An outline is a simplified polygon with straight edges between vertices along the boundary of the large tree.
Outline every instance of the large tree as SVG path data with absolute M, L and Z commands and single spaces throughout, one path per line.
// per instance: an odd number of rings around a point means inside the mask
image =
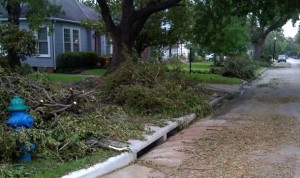
M 8 29 L 7 33 L 1 33 L 1 39 L 8 39 L 12 40 L 10 44 L 2 46 L 6 50 L 7 54 L 7 58 L 11 66 L 21 66 L 20 59 L 24 55 L 29 55 L 33 54 L 34 50 L 32 48 L 35 44 L 34 40 L 30 39 L 30 36 L 35 37 L 29 33 L 31 32 L 26 33 L 25 31 L 19 32 L 19 26 L 22 9 L 26 7 L 27 12 L 26 13 L 26 17 L 29 24 L 30 29 L 35 30 L 39 30 L 40 24 L 46 25 L 49 21 L 49 17 L 54 14 L 60 13 L 60 6 L 55 5 L 54 1 L 44 0 L 1 0 L 0 5 L 4 7 L 7 11 L 8 15 L 8 25 L 7 29 L 1 30 L 4 31 Z M 21 49 L 20 45 L 14 45 L 16 44 L 20 44 L 19 39 L 28 39 L 21 42 L 23 46 Z M 13 37 L 16 33 L 24 36 L 17 38 Z M 9 42 L 8 40 L 0 40 L 2 41 Z M 20 56 L 20 48 L 22 51 Z
M 153 14 L 146 22 L 143 29 L 138 36 L 135 42 L 134 47 L 139 55 L 148 47 L 154 47 L 159 50 L 165 47 L 170 46 L 170 50 L 173 45 L 181 44 L 189 40 L 191 30 L 190 25 L 192 23 L 192 19 L 190 15 L 192 10 L 191 5 L 187 0 L 183 6 L 176 7 Z
M 262 48 L 266 38 L 270 32 L 280 29 L 288 20 L 292 19 L 294 22 L 299 19 L 300 7 L 300 2 L 297 0 L 291 0 L 287 1 L 279 0 L 266 0 L 262 1 L 246 1 L 244 7 L 248 8 L 249 13 L 247 14 L 249 19 L 249 25 L 251 40 L 253 46 L 254 52 L 254 59 L 259 60 L 261 56 Z
M 268 34 L 273 31 L 279 29 L 291 18 L 294 22 L 299 19 L 300 5 L 300 0 L 287 0 L 289 1 L 281 0 L 226 0 L 222 1 L 214 0 L 196 0 L 200 5 L 196 11 L 198 11 L 200 15 L 196 15 L 197 18 L 205 17 L 197 21 L 198 26 L 197 31 L 202 30 L 204 35 L 200 35 L 200 39 L 207 38 L 206 47 L 213 46 L 218 40 L 222 42 L 226 37 L 224 32 L 232 32 L 243 29 L 241 28 L 232 29 L 230 24 L 232 17 L 236 18 L 240 17 L 248 19 L 249 34 L 254 51 L 254 59 L 260 59 L 263 45 Z M 231 37 L 235 38 L 242 33 L 236 33 L 237 35 Z M 220 46 L 215 45 L 216 49 L 214 50 L 218 50 Z M 233 43 L 233 46 L 238 44 Z M 230 28 L 225 29 L 226 26 Z
M 110 68 L 109 72 L 114 71 L 126 58 L 124 52 L 128 53 L 130 55 L 132 54 L 135 42 L 138 36 L 142 30 L 145 24 L 151 15 L 158 12 L 175 6 L 179 6 L 182 0 L 145 0 L 145 3 L 139 3 L 133 0 L 125 0 L 117 1 L 121 3 L 120 18 L 116 20 L 117 19 L 112 18 L 112 10 L 110 4 L 116 1 L 101 0 L 97 0 L 99 6 L 101 10 L 101 14 L 105 24 L 107 32 L 108 31 L 112 39 L 114 48 L 113 51 L 113 56 L 112 60 L 110 64 Z
M 213 52 L 221 55 L 224 54 L 230 55 L 233 54 L 242 53 L 246 51 L 246 47 L 249 42 L 249 38 L 247 33 L 246 18 L 243 16 L 235 16 L 231 13 L 235 10 L 235 7 L 226 1 L 212 0 L 202 0 L 198 1 L 195 7 L 195 14 L 194 37 L 193 42 L 198 45 L 204 50 L 208 52 Z

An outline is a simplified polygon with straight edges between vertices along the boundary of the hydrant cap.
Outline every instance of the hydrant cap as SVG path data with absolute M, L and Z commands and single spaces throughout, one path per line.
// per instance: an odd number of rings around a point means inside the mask
M 10 102 L 10 106 L 6 109 L 9 111 L 26 111 L 28 108 L 27 104 L 26 106 L 23 100 L 18 96 L 14 96 L 12 100 Z

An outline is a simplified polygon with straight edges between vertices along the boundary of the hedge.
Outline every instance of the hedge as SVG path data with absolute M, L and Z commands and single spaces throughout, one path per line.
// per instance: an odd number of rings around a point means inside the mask
M 91 68 L 95 67 L 98 61 L 99 57 L 97 53 L 95 52 L 67 52 L 59 55 L 57 60 L 58 64 L 57 68 Z

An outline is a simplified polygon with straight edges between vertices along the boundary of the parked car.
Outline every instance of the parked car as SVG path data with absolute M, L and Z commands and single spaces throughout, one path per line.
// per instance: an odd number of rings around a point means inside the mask
M 286 62 L 286 55 L 279 55 L 278 58 L 278 62 Z
M 208 60 L 212 60 L 214 58 L 214 54 L 212 53 L 213 54 L 209 54 L 205 56 L 205 59 Z

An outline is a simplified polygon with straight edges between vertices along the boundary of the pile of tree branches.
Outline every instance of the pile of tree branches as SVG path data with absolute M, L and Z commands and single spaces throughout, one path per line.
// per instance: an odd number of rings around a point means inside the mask
M 34 112 L 39 114 L 42 118 L 49 119 L 54 117 L 63 112 L 66 112 L 78 114 L 82 112 L 84 108 L 85 109 L 89 110 L 94 108 L 96 103 L 98 102 L 94 95 L 96 92 L 94 89 L 89 91 L 80 90 L 71 87 L 65 88 L 50 82 L 46 74 L 37 73 L 36 75 L 31 75 L 29 78 L 2 68 L 0 68 L 0 95 L 6 97 L 1 97 L 0 109 L 1 109 L 0 117 L 7 117 L 7 113 L 5 111 L 10 101 L 14 95 L 20 96 L 30 108 L 30 112 Z

